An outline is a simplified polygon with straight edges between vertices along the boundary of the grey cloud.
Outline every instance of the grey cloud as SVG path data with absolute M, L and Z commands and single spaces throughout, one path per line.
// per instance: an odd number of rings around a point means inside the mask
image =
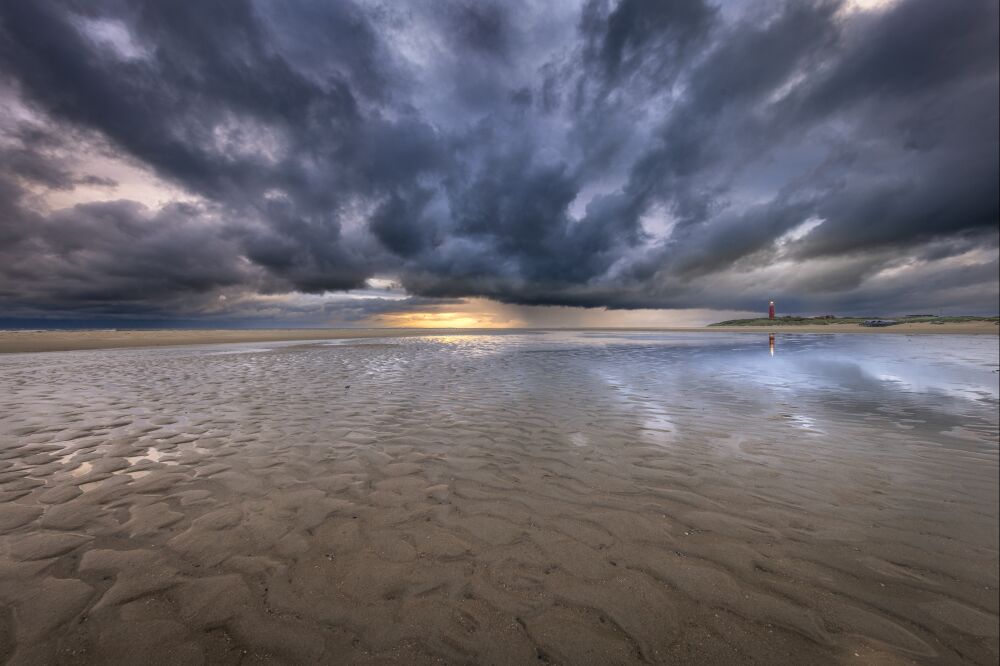
M 219 287 L 245 283 L 252 277 L 240 261 L 231 243 L 203 218 L 205 212 L 186 204 L 172 204 L 154 213 L 133 202 L 110 201 L 76 206 L 48 217 L 24 216 L 22 224 L 29 228 L 22 229 L 14 242 L 5 245 L 0 255 L 5 267 L 5 297 L 15 296 L 45 309 L 52 307 L 103 311 L 124 307 L 157 310 L 176 303 L 177 296 L 203 295 Z
M 706 3 L 697 0 L 690 2 L 658 2 L 651 0 L 621 0 L 615 4 L 602 0 L 590 0 L 582 10 L 581 28 L 585 39 L 584 52 L 586 59 L 597 63 L 604 76 L 612 80 L 643 74 L 654 81 L 660 82 L 685 64 L 685 60 L 699 44 L 714 23 L 715 10 Z
M 232 290 L 265 294 L 360 289 L 372 275 L 396 276 L 414 298 L 486 297 L 509 303 L 609 307 L 743 307 L 779 287 L 785 303 L 805 308 L 876 308 L 939 298 L 885 270 L 911 260 L 940 278 L 940 290 L 971 310 L 995 309 L 998 287 L 994 262 L 976 251 L 998 247 L 998 16 L 995 2 L 902 0 L 881 12 L 852 13 L 835 0 L 777 2 L 742 13 L 705 2 L 669 3 L 638 0 L 590 0 L 581 4 L 433 2 L 61 2 L 0 2 L 0 91 L 34 113 L 34 122 L 0 124 L 1 303 L 7 308 L 100 312 L 192 312 Z M 37 198 L 87 185 L 120 197 L 113 178 L 91 173 L 63 149 L 77 141 L 143 165 L 196 200 L 153 211 L 119 199 L 46 211 Z M 788 237 L 808 219 L 823 222 L 800 237 Z
M 505 4 L 485 2 L 459 2 L 451 6 L 445 5 L 448 17 L 447 26 L 448 32 L 459 47 L 501 58 L 507 57 L 510 46 L 510 39 L 507 10 Z

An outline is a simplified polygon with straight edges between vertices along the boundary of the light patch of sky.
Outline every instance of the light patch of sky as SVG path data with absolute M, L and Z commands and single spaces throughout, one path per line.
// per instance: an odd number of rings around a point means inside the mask
M 524 322 L 525 327 L 545 327 L 650 328 L 697 327 L 723 320 L 757 315 L 760 313 L 732 310 L 688 309 L 645 309 L 627 310 L 591 309 L 551 306 L 514 306 L 495 304 L 500 312 L 511 312 L 510 317 Z
M 939 270 L 954 269 L 987 264 L 997 260 L 996 249 L 975 248 L 964 253 L 953 256 L 930 260 L 922 260 L 915 257 L 909 258 L 885 268 L 874 275 L 872 279 L 895 279 L 905 277 L 907 273 L 924 274 L 930 269 Z
M 413 312 L 384 313 L 370 319 L 371 325 L 378 327 L 403 328 L 513 328 L 520 327 L 518 323 L 512 323 L 496 319 L 491 313 L 481 312 L 442 311 L 424 312 Z
M 365 323 L 375 326 L 430 327 L 539 328 L 686 328 L 697 327 L 722 320 L 761 315 L 750 311 L 698 309 L 650 309 L 628 310 L 589 309 L 557 306 L 522 306 L 505 304 L 479 298 L 468 298 L 461 304 L 450 304 L 432 307 L 416 311 L 381 314 L 371 317 Z
M 410 297 L 398 287 L 392 286 L 388 288 L 379 288 L 359 289 L 340 292 L 326 292 L 319 294 L 313 294 L 298 292 L 270 293 L 261 293 L 240 289 L 217 295 L 213 309 L 223 312 L 229 312 L 243 310 L 250 308 L 258 312 L 271 312 L 278 316 L 283 316 L 298 313 L 313 313 L 323 317 L 324 306 L 330 305 L 355 303 L 361 305 L 366 301 L 402 301 Z M 314 323 L 324 323 L 317 319 Z
M 807 262 L 801 262 L 781 255 L 765 265 L 757 265 L 741 271 L 730 271 L 702 277 L 698 285 L 702 294 L 726 293 L 735 301 L 742 301 L 755 306 L 759 301 L 763 312 L 768 298 L 773 298 L 781 304 L 783 296 L 809 292 L 818 285 L 833 286 L 843 279 L 844 260 L 840 258 L 814 258 Z M 858 274 L 854 270 L 852 278 Z M 791 311 L 784 314 L 796 314 Z M 759 310 L 755 316 L 760 316 Z
M 643 229 L 652 239 L 654 243 L 660 242 L 669 238 L 676 224 L 676 219 L 661 205 L 656 205 L 640 218 L 640 223 Z
M 766 101 L 767 104 L 775 104 L 781 101 L 789 95 L 797 86 L 806 81 L 808 77 L 806 71 L 796 71 L 786 81 L 775 89 L 768 97 Z
M 72 130 L 72 140 L 65 146 L 56 145 L 37 148 L 54 159 L 77 180 L 87 177 L 97 178 L 92 182 L 77 182 L 69 189 L 51 189 L 29 182 L 21 184 L 31 194 L 32 206 L 43 213 L 89 202 L 123 199 L 136 201 L 151 209 L 158 209 L 169 202 L 197 202 L 199 198 L 160 178 L 150 168 L 119 154 L 102 138 Z M 16 145 L 22 132 L 35 129 L 42 131 L 55 125 L 51 120 L 25 104 L 17 91 L 0 84 L 0 143 Z
M 25 104 L 15 90 L 4 82 L 0 81 L 0 140 L 4 139 L 6 134 L 23 124 L 34 124 L 41 125 L 42 121 L 38 116 L 29 106 Z
M 807 219 L 778 238 L 774 241 L 779 247 L 802 239 L 826 221 L 821 218 L 813 216 Z
M 295 304 L 306 305 L 342 302 L 374 299 L 385 300 L 405 300 L 408 296 L 398 290 L 382 289 L 372 288 L 374 289 L 360 289 L 341 292 L 325 292 L 321 294 L 307 294 L 295 292 L 287 295 L 290 301 Z
M 627 179 L 626 175 L 622 175 L 614 179 L 605 179 L 588 183 L 581 187 L 573 201 L 569 204 L 568 209 L 569 214 L 577 220 L 581 220 L 586 214 L 587 206 L 596 198 L 600 196 L 612 194 L 621 191 Z
M 367 284 L 370 289 L 389 291 L 399 291 L 400 289 L 398 282 L 391 278 L 374 277 L 367 280 Z
M 326 326 L 448 328 L 692 328 L 723 320 L 761 315 L 761 312 L 703 309 L 651 309 L 627 310 L 591 309 L 555 306 L 525 306 L 500 303 L 482 298 L 469 298 L 438 304 L 419 305 L 405 302 L 410 296 L 389 277 L 369 279 L 370 288 L 346 292 L 262 294 L 238 289 L 219 296 L 206 312 L 252 312 L 259 317 L 274 317 L 281 320 L 295 319 L 300 323 Z M 400 301 L 397 311 L 374 313 L 359 320 L 353 313 L 364 310 L 366 301 L 383 303 L 387 300 Z
M 150 170 L 129 161 L 100 150 L 80 151 L 87 156 L 74 165 L 74 172 L 83 175 L 112 179 L 118 184 L 112 186 L 82 183 L 69 190 L 48 190 L 39 193 L 44 209 L 53 210 L 96 201 L 124 199 L 136 201 L 154 210 L 173 202 L 197 202 L 199 198 L 174 185 L 167 182 L 157 176 Z
M 377 206 L 377 202 L 360 196 L 352 196 L 343 207 L 339 218 L 341 233 L 348 237 L 358 239 L 370 236 L 369 221 Z
M 883 12 L 893 7 L 900 0 L 846 0 L 840 10 L 841 15 L 847 15 L 859 12 Z
M 226 156 L 256 157 L 273 164 L 282 159 L 287 151 L 287 141 L 279 130 L 251 118 L 229 113 L 211 129 L 215 150 L 220 154 Z
M 78 17 L 75 22 L 79 30 L 96 44 L 119 59 L 125 61 L 144 59 L 151 57 L 150 51 L 138 43 L 125 23 L 117 19 Z
M 777 11 L 785 4 L 782 0 L 720 0 L 717 4 L 724 18 L 731 22 L 769 15 L 773 15 Z M 838 13 L 843 18 L 847 18 L 854 14 L 881 12 L 889 9 L 899 2 L 899 0 L 845 0 Z

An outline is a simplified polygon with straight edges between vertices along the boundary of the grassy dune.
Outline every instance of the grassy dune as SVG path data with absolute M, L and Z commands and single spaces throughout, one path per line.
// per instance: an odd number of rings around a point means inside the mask
M 811 325 L 859 324 L 868 319 L 892 319 L 900 323 L 916 323 L 941 325 L 971 322 L 996 322 L 1000 321 L 999 317 L 913 315 L 900 317 L 877 317 L 873 316 L 859 317 L 849 317 L 819 318 L 792 316 L 778 317 L 772 321 L 766 317 L 747 319 L 741 319 L 729 320 L 715 323 L 708 325 L 714 327 L 755 326 L 798 326 Z

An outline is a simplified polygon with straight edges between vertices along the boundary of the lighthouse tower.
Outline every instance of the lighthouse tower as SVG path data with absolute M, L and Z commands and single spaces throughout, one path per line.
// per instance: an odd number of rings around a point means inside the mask
M 768 317 L 771 321 L 775 319 L 775 302 L 773 301 L 769 301 L 769 306 Z

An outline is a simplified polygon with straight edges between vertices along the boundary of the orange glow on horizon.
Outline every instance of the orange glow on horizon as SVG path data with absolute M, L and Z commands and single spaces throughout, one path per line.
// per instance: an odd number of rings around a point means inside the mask
M 559 306 L 523 306 L 501 303 L 482 298 L 465 298 L 460 302 L 427 306 L 426 310 L 390 312 L 370 316 L 360 322 L 364 326 L 399 328 L 472 328 L 495 329 L 530 328 L 641 328 L 698 327 L 717 321 L 752 316 L 756 313 L 747 311 L 677 310 L 642 309 L 638 310 L 623 310 L 589 309 Z
M 499 321 L 492 315 L 487 313 L 463 312 L 407 312 L 405 313 L 392 313 L 380 315 L 374 319 L 382 326 L 406 328 L 510 328 L 514 327 L 516 323 Z

